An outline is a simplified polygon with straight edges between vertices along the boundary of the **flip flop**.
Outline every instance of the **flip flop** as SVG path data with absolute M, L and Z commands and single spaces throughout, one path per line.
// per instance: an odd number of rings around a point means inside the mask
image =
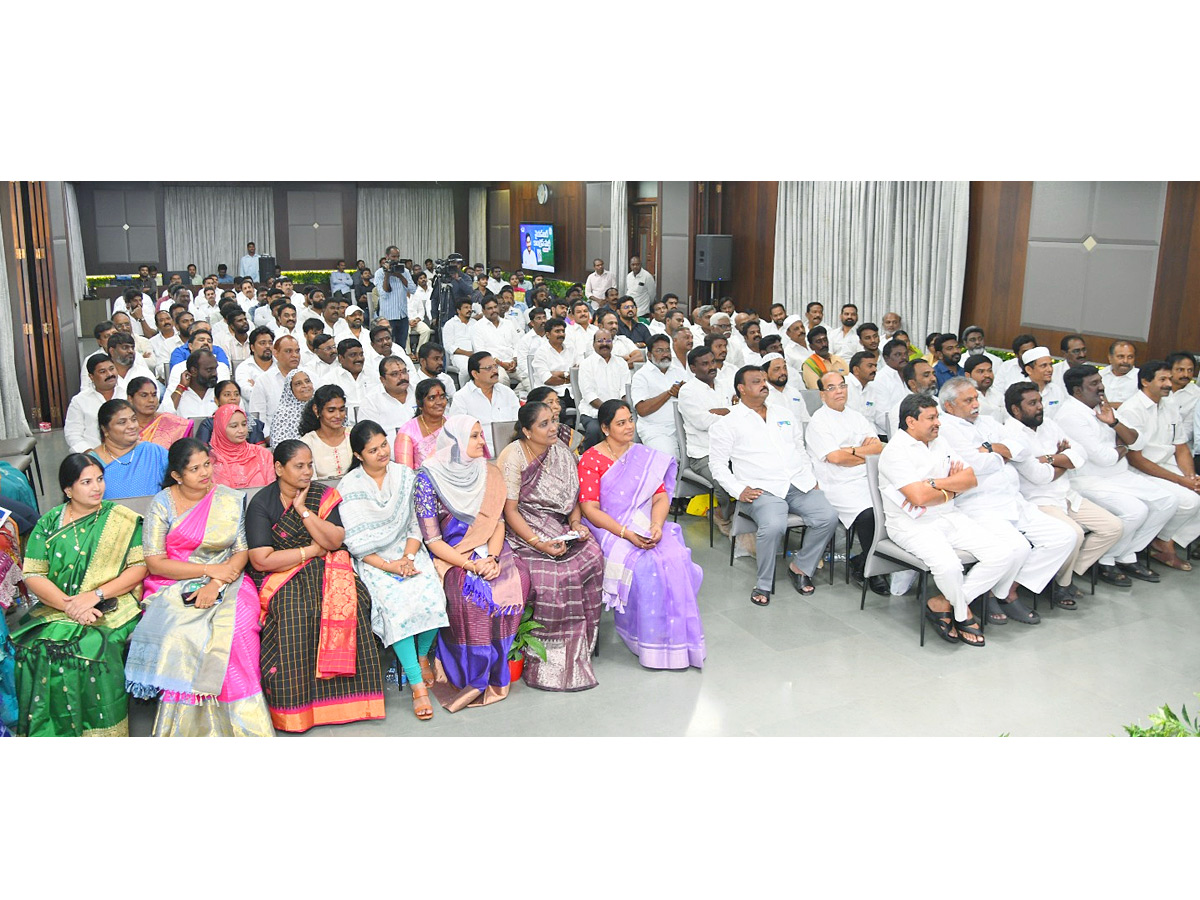
M 754 605 L 762 607 L 769 605 L 770 601 L 770 593 L 768 592 L 755 589 L 750 596 L 751 601 Z

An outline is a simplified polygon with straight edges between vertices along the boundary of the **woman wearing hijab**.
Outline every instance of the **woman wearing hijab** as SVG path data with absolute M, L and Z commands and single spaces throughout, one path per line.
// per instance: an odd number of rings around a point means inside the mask
M 415 503 L 420 530 L 445 590 L 449 623 L 438 635 L 434 693 L 449 712 L 498 701 L 507 696 L 510 680 L 507 659 L 531 585 L 527 567 L 506 545 L 503 514 L 506 491 L 500 471 L 485 459 L 486 445 L 481 424 L 471 416 L 450 416 L 438 437 L 436 451 L 417 472 Z
M 313 396 L 314 391 L 311 377 L 303 370 L 295 369 L 286 376 L 279 403 L 271 423 L 270 445 L 273 450 L 286 440 L 298 440 L 300 436 L 299 428 L 304 409 Z
M 238 405 L 228 404 L 219 407 L 213 417 L 213 428 L 210 442 L 213 481 L 218 484 L 237 489 L 266 486 L 276 480 L 272 453 L 264 447 L 249 443 L 249 420 L 244 410 Z

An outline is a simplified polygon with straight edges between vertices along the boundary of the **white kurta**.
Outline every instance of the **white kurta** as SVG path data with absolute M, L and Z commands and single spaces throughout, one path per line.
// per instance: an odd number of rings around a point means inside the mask
M 877 438 L 874 425 L 859 413 L 848 409 L 838 412 L 823 404 L 813 415 L 805 431 L 805 440 L 818 483 L 838 514 L 839 520 L 844 527 L 849 527 L 861 512 L 872 505 L 866 475 L 866 465 L 846 466 L 830 463 L 826 457 L 833 451 L 852 446 L 857 447 L 867 438 Z

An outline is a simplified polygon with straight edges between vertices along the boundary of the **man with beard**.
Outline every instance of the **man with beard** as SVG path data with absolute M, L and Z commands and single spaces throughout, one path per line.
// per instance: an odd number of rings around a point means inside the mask
M 761 368 L 766 375 L 769 389 L 766 402 L 784 410 L 800 424 L 799 430 L 803 432 L 803 427 L 810 419 L 805 400 L 799 389 L 791 381 L 786 360 L 776 352 L 767 355 Z
M 901 395 L 900 401 L 888 411 L 887 417 L 888 433 L 889 439 L 894 436 L 899 429 L 901 424 L 900 411 L 905 397 L 910 393 L 924 394 L 931 397 L 936 393 L 936 382 L 932 366 L 921 357 L 905 364 L 901 371 L 900 376 L 905 386 L 905 393 Z
M 973 325 L 967 327 L 962 333 L 961 339 L 965 347 L 966 356 L 983 355 L 991 361 L 994 370 L 1001 364 L 1002 359 L 986 351 L 986 338 L 984 330 L 980 326 Z M 965 363 L 962 364 L 965 370 Z
M 187 333 L 187 342 L 182 349 L 186 351 L 180 360 L 171 367 L 168 375 L 166 387 L 168 394 L 179 384 L 186 369 L 186 362 L 190 355 L 200 350 L 206 350 L 213 353 L 217 359 L 217 381 L 229 379 L 231 375 L 229 368 L 221 359 L 225 352 L 214 347 L 210 328 L 207 323 L 197 321 L 192 324 Z M 180 356 L 179 351 L 175 351 L 172 358 Z
M 875 407 L 875 392 L 871 387 L 876 377 L 878 364 L 874 355 L 868 350 L 860 350 L 852 356 L 849 363 L 850 373 L 844 378 L 847 391 L 846 407 L 868 418 L 873 418 Z
M 863 348 L 857 337 L 858 309 L 854 303 L 847 303 L 842 306 L 840 314 L 841 318 L 840 325 L 833 328 L 829 335 L 830 353 L 848 359 Z
M 451 376 L 444 371 L 444 348 L 435 341 L 428 341 L 418 352 L 418 361 L 419 365 L 417 376 L 414 381 L 414 387 L 427 378 L 435 378 L 442 384 L 447 400 L 452 400 L 457 389 Z
M 680 389 L 687 380 L 687 375 L 672 358 L 670 339 L 665 335 L 654 335 L 648 344 L 649 360 L 632 378 L 631 395 L 637 415 L 636 430 L 643 443 L 672 457 L 677 455 L 677 439 L 675 431 L 674 408 Z
M 757 574 L 750 600 L 757 606 L 767 606 L 773 588 L 777 548 L 786 530 L 789 513 L 802 516 L 807 527 L 800 547 L 789 562 L 788 573 L 796 591 L 806 597 L 815 592 L 812 576 L 837 523 L 837 514 L 818 486 L 804 443 L 802 424 L 786 410 L 767 402 L 770 389 L 762 369 L 745 366 L 737 371 L 734 382 L 740 402 L 710 428 L 709 439 L 710 472 L 731 497 L 735 497 L 757 525 L 756 540 Z
M 934 368 L 934 372 L 938 388 L 951 378 L 964 376 L 965 372 L 959 364 L 962 352 L 957 334 L 951 333 L 945 333 L 938 336 L 935 343 L 938 358 Z
M 88 386 L 73 397 L 68 407 L 64 422 L 64 437 L 71 453 L 83 453 L 100 445 L 100 435 L 97 416 L 100 405 L 116 397 L 117 372 L 112 360 L 105 354 L 94 354 L 86 360 L 86 373 L 89 379 Z
M 250 356 L 235 368 L 234 376 L 243 397 L 247 402 L 252 395 L 255 384 L 260 376 L 274 367 L 273 347 L 275 338 L 271 328 L 261 325 L 249 334 Z
M 119 398 L 126 398 L 128 382 L 140 376 L 154 378 L 153 374 L 137 355 L 133 336 L 119 331 L 110 336 L 108 343 L 109 356 L 115 366 L 118 376 L 114 395 Z
M 636 301 L 630 296 L 620 298 L 618 307 L 620 318 L 618 329 L 618 334 L 627 338 L 640 348 L 646 348 L 652 335 L 646 326 L 638 320 L 638 307 Z
M 707 335 L 704 344 L 713 353 L 715 370 L 714 387 L 726 404 L 731 403 L 734 395 L 734 378 L 737 370 L 727 364 L 728 339 L 723 335 L 715 331 Z
M 606 311 L 598 314 L 597 323 L 599 329 L 608 331 L 612 337 L 613 355 L 623 359 L 631 370 L 636 363 L 646 361 L 645 351 L 637 347 L 630 339 L 619 334 L 619 317 L 614 311 Z M 531 332 L 533 329 L 533 323 L 531 318 Z
M 769 320 L 766 322 L 760 322 L 760 331 L 762 338 L 771 335 L 776 335 L 783 336 L 782 326 L 787 316 L 786 307 L 781 303 L 775 303 L 771 305 L 769 312 Z
M 1007 416 L 1003 404 L 1003 394 L 994 387 L 994 372 L 991 358 L 983 353 L 967 357 L 963 365 L 964 371 L 976 387 L 981 415 L 986 415 L 1002 425 Z
M 1082 496 L 1072 483 L 1071 472 L 1086 463 L 1086 454 L 1082 449 L 1073 447 L 1057 423 L 1043 415 L 1042 394 L 1037 385 L 1030 382 L 1019 382 L 1006 389 L 1005 401 L 1010 417 L 1004 424 L 1006 442 L 1021 479 L 1021 494 L 1043 512 L 1071 526 L 1076 535 L 1074 551 L 1059 571 L 1051 601 L 1055 606 L 1068 610 L 1077 609 L 1083 594 L 1072 584 L 1072 573 L 1081 575 L 1111 551 L 1121 538 L 1123 531 L 1121 521 L 1106 510 Z
M 179 382 L 160 404 L 159 411 L 173 413 L 185 418 L 199 418 L 213 415 L 217 407 L 214 390 L 220 379 L 217 374 L 218 362 L 211 350 L 199 349 L 189 355 Z
M 236 304 L 230 304 L 222 308 L 222 314 L 227 330 L 228 337 L 223 339 L 220 345 L 225 351 L 228 359 L 230 368 L 234 370 L 251 355 L 251 349 L 248 337 L 250 330 L 249 320 L 244 310 Z
M 468 360 L 467 371 L 471 381 L 456 393 L 449 415 L 468 415 L 485 425 L 495 422 L 516 421 L 520 406 L 519 399 L 513 390 L 499 381 L 500 367 L 496 358 L 486 351 L 476 351 Z M 494 300 L 489 300 L 488 305 L 495 306 Z
M 398 429 L 416 414 L 414 397 L 410 389 L 410 376 L 407 368 L 399 358 L 391 357 L 379 361 L 377 370 L 383 390 L 368 391 L 360 413 L 360 420 L 376 421 L 385 430 L 390 446 L 394 441 Z
M 882 339 L 885 343 L 894 339 L 897 331 L 901 329 L 902 325 L 902 321 L 901 317 L 898 313 L 889 311 L 885 313 L 881 321 L 883 328 Z
M 849 366 L 845 360 L 831 353 L 826 329 L 822 326 L 817 326 L 807 333 L 807 343 L 812 352 L 800 369 L 806 389 L 813 390 L 817 389 L 817 380 L 821 375 L 834 370 L 845 376 L 849 371 Z
M 523 394 L 529 391 L 529 383 L 522 378 L 523 373 L 519 370 L 517 349 L 518 335 L 510 322 L 501 317 L 499 301 L 489 293 L 482 303 L 483 317 L 471 323 L 472 341 L 475 352 L 487 352 L 499 367 L 504 387 L 516 383 Z

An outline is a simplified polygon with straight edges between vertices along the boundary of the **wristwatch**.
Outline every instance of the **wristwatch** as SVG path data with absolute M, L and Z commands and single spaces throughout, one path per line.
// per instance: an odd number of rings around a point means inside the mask
M 311 514 L 310 510 L 304 509 L 301 513 L 302 520 L 308 518 Z
M 982 446 L 988 453 L 994 452 L 992 444 L 987 441 L 982 442 Z
M 406 553 L 403 558 L 408 560 L 411 562 L 415 562 L 417 556 L 413 553 Z
M 104 592 L 99 587 L 94 590 L 94 592 L 100 601 L 104 601 L 106 598 Z
M 930 486 L 936 490 L 941 490 L 937 486 L 934 478 L 930 478 L 926 480 Z

